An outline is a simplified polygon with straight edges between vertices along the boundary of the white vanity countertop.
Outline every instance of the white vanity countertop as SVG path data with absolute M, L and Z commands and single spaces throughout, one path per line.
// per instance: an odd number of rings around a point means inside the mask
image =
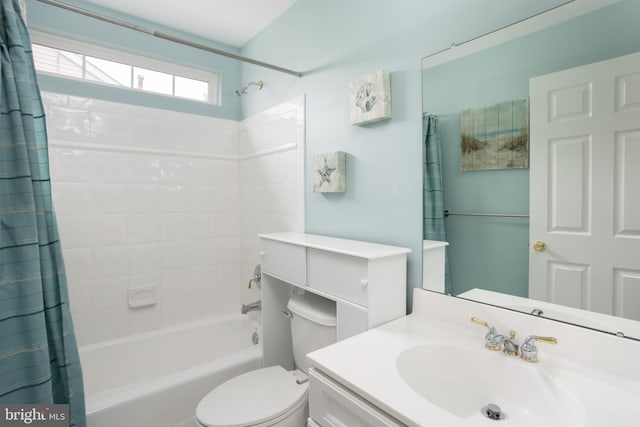
M 406 317 L 371 330 L 331 346 L 313 352 L 308 355 L 313 365 L 338 382 L 346 386 L 405 424 L 412 426 L 455 426 L 455 417 L 441 410 L 419 395 L 404 382 L 396 368 L 396 361 L 399 355 L 408 349 L 431 342 L 448 342 L 448 337 L 438 333 L 439 325 L 420 315 L 413 314 Z M 482 345 L 483 330 L 470 328 L 464 339 L 477 341 L 478 345 Z
M 592 390 L 602 383 L 614 393 L 623 390 L 618 406 L 640 393 L 640 370 L 635 366 L 640 355 L 640 342 L 613 336 L 498 308 L 420 290 L 414 294 L 414 313 L 410 315 L 309 354 L 312 365 L 341 384 L 354 391 L 408 426 L 448 426 L 495 425 L 495 421 L 488 419 L 471 423 L 440 408 L 414 391 L 401 377 L 397 368 L 397 359 L 406 350 L 426 344 L 458 345 L 463 352 L 467 348 L 483 348 L 486 329 L 470 322 L 470 316 L 476 316 L 494 325 L 500 334 L 512 328 L 518 330 L 520 339 L 528 335 L 549 335 L 559 338 L 556 346 L 540 344 L 540 363 L 534 364 L 515 359 L 531 370 L 545 369 L 566 377 L 579 376 L 597 381 L 584 387 Z M 640 407 L 624 404 L 637 416 L 627 421 L 627 416 L 618 417 L 618 424 L 607 423 L 604 415 L 597 414 L 584 425 L 616 425 L 633 426 L 640 414 Z M 600 405 L 588 393 L 581 397 L 583 404 L 593 407 Z M 423 293 L 435 297 L 427 303 L 421 302 Z M 514 358 L 499 352 L 495 352 L 495 357 Z
M 318 235 L 296 232 L 283 232 L 281 233 L 259 234 L 260 238 L 268 239 L 316 249 L 329 251 L 366 259 L 373 259 L 386 257 L 410 253 L 411 249 L 374 243 L 357 241 Z

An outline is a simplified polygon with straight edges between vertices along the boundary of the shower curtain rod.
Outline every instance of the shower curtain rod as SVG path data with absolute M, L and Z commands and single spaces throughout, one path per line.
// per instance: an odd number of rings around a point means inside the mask
M 469 216 L 492 217 L 499 217 L 522 218 L 529 218 L 529 214 L 520 214 L 486 213 L 469 213 L 455 212 L 451 212 L 447 210 L 444 210 L 444 217 L 451 216 Z
M 161 32 L 137 25 L 118 19 L 100 14 L 55 0 L 37 0 L 37 1 L 56 7 L 93 18 L 106 22 L 150 35 L 154 37 L 195 48 L 201 50 L 265 68 L 299 77 L 303 76 L 302 72 L 292 70 L 249 58 L 219 49 Z

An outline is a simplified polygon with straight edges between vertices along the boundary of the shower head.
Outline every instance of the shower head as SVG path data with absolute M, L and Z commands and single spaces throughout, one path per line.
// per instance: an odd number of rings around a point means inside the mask
M 247 91 L 250 86 L 257 86 L 258 90 L 261 90 L 263 86 L 263 81 L 261 80 L 256 81 L 258 82 L 250 82 L 246 85 L 234 91 L 237 96 L 241 96 L 247 94 Z

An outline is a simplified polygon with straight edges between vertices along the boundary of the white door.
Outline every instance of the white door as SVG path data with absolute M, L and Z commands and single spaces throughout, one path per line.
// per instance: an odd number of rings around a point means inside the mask
M 640 52 L 617 58 L 530 79 L 530 124 L 531 128 L 530 159 L 530 217 L 529 298 L 640 320 Z

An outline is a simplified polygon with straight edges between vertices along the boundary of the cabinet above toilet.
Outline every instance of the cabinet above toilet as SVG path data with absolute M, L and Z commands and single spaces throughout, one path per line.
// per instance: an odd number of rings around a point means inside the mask
M 290 362 L 290 345 L 287 320 L 281 312 L 286 310 L 286 304 L 292 287 L 316 294 L 335 302 L 337 313 L 337 341 L 406 315 L 406 277 L 407 255 L 411 249 L 303 233 L 275 233 L 260 235 L 262 248 L 261 259 L 263 278 L 263 322 L 265 366 L 279 364 L 286 367 Z

